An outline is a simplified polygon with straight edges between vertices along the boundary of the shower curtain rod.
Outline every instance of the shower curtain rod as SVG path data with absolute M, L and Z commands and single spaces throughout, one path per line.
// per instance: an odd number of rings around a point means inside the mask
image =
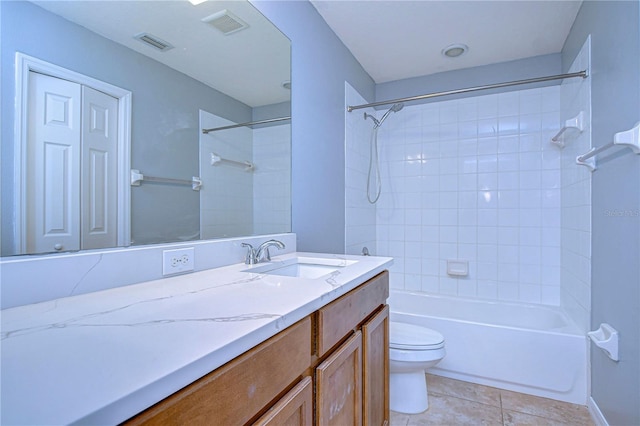
M 255 121 L 237 124 L 226 126 L 214 128 L 206 129 L 202 129 L 202 134 L 207 134 L 210 132 L 229 129 L 241 127 L 245 127 L 254 125 L 271 123 L 276 122 L 290 120 L 291 118 L 289 115 L 288 117 L 284 117 Z
M 428 94 L 377 102 L 347 107 L 347 111 L 351 112 L 355 110 L 360 109 L 398 103 L 407 102 L 449 95 L 459 94 L 483 90 L 506 87 L 525 84 L 542 82 L 568 78 L 580 77 L 587 78 L 588 76 L 587 70 L 577 72 L 536 78 L 500 83 L 487 85 L 467 88 L 440 92 L 432 93 Z

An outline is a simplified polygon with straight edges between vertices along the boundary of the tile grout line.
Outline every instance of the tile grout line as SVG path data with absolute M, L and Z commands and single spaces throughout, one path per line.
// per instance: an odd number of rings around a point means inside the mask
M 436 395 L 447 398 L 452 398 L 460 400 L 479 404 L 484 406 L 496 408 L 501 408 L 501 406 L 495 405 L 490 404 L 476 400 L 458 396 L 446 394 L 445 393 L 435 392 L 429 391 L 429 395 Z
M 438 392 L 429 391 L 429 395 L 437 395 L 444 398 L 449 399 L 454 399 L 468 402 L 482 406 L 492 408 L 494 409 L 497 408 L 500 410 L 501 424 L 504 426 L 504 417 L 502 407 L 501 395 L 499 395 L 500 400 L 498 405 L 489 404 L 476 400 L 442 393 Z

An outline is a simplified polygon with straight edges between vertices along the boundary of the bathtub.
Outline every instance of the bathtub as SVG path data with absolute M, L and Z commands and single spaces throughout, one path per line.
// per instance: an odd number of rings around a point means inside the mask
M 537 305 L 456 298 L 392 290 L 389 299 L 392 320 L 425 326 L 442 333 L 445 339 L 446 357 L 435 367 L 430 369 L 429 373 L 480 384 L 583 405 L 587 404 L 587 339 L 564 313 L 556 308 Z

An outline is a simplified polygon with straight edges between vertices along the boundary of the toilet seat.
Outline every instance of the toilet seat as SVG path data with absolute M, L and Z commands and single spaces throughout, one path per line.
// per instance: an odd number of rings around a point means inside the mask
M 436 350 L 444 347 L 444 336 L 438 332 L 428 328 L 411 324 L 390 321 L 390 348 L 406 350 Z

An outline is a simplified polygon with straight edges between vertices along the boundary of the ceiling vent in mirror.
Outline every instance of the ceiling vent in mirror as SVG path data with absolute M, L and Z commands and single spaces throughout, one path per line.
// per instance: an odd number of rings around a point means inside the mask
M 225 9 L 202 19 L 203 22 L 207 23 L 226 35 L 228 35 L 249 27 L 249 25 L 233 14 Z
M 141 33 L 134 36 L 135 38 L 149 46 L 150 46 L 160 51 L 164 52 L 169 50 L 173 48 L 174 46 L 162 40 L 155 36 L 151 35 L 147 33 Z

